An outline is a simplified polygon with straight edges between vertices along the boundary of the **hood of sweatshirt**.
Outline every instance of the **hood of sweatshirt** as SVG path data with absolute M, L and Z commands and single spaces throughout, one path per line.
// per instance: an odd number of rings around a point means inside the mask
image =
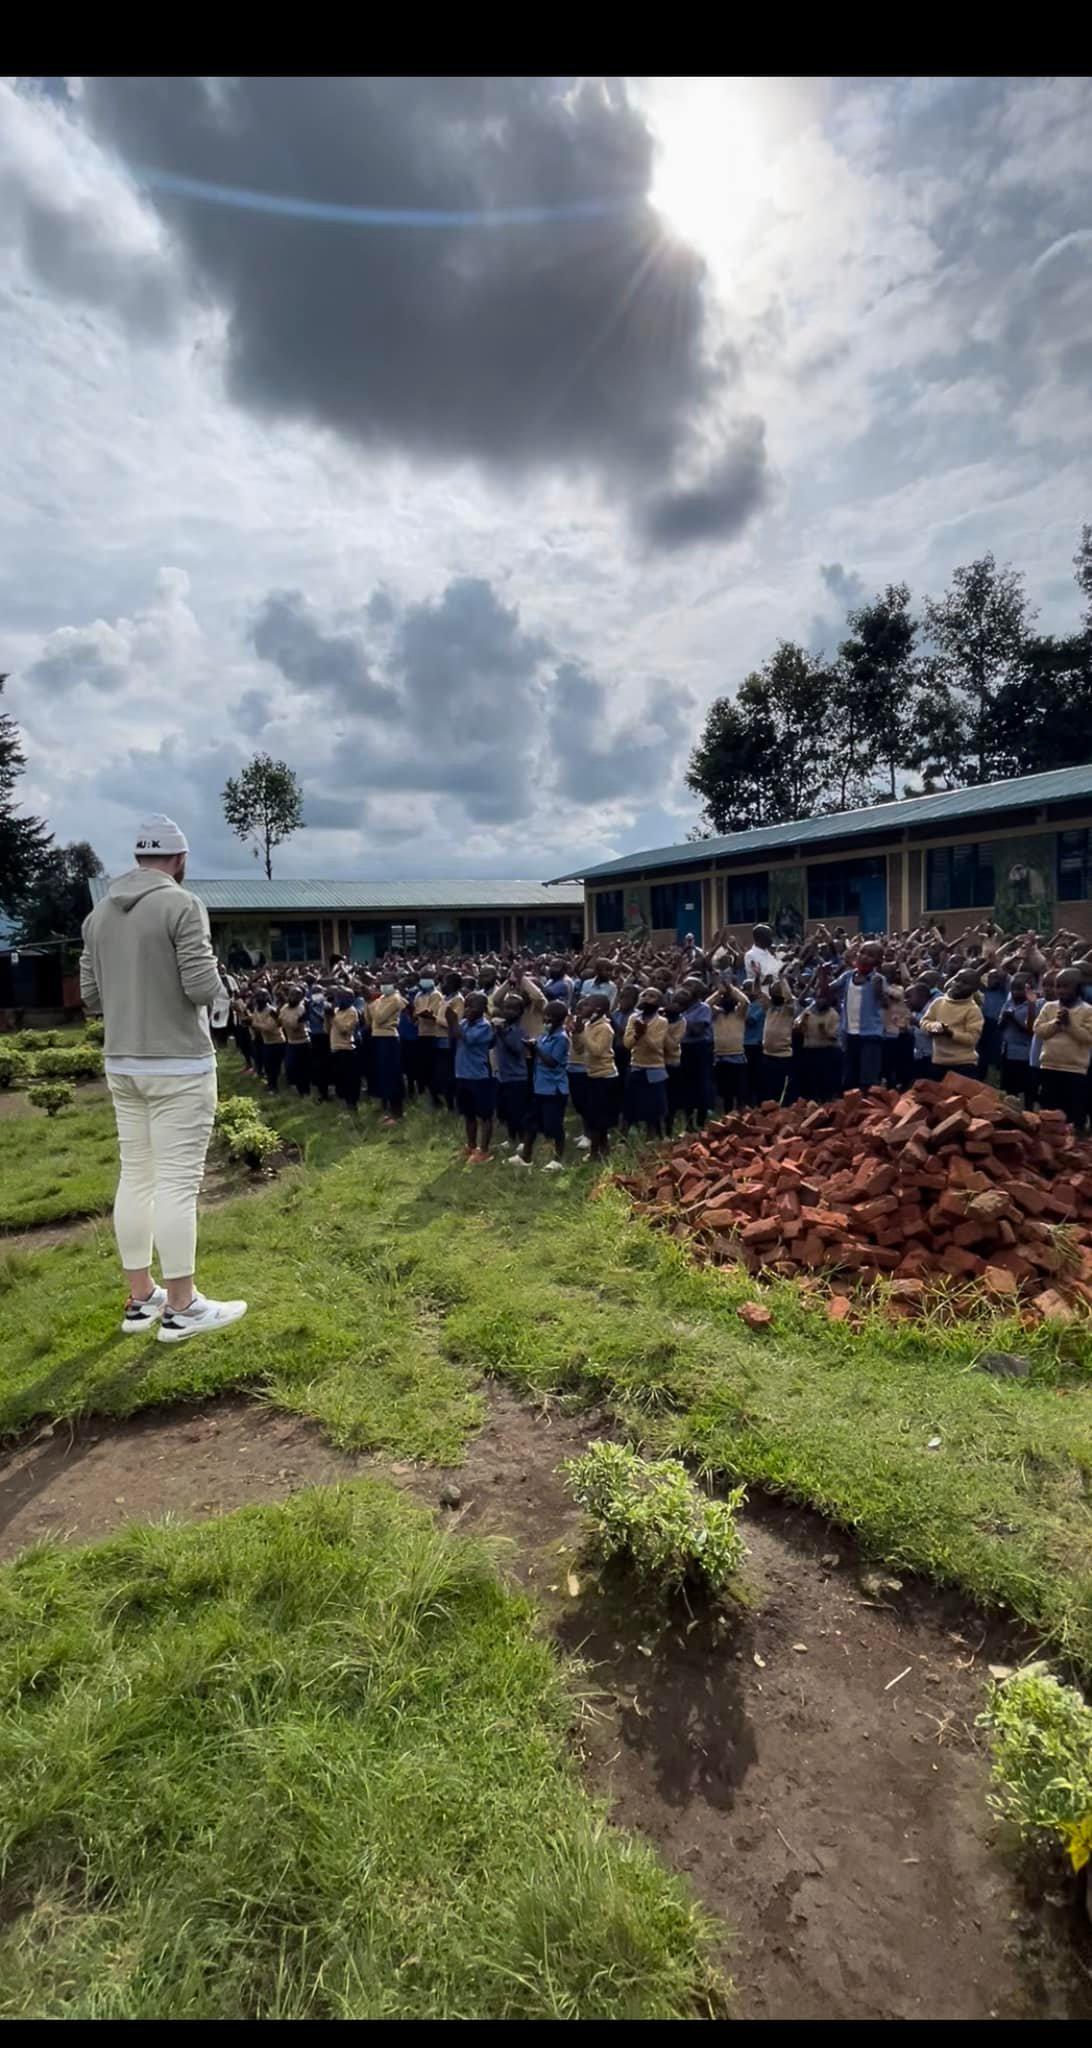
M 129 912 L 145 897 L 154 891 L 165 888 L 174 889 L 178 886 L 174 879 L 161 870 L 136 868 L 113 881 L 108 892 L 109 899 L 125 912 Z

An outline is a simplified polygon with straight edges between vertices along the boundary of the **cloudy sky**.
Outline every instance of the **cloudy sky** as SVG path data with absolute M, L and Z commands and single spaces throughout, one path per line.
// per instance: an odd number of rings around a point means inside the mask
M 186 825 L 196 874 L 249 873 L 254 863 L 220 818 L 222 782 L 259 746 L 292 763 L 304 781 L 307 828 L 280 857 L 281 873 L 541 876 L 684 835 L 697 814 L 681 778 L 704 709 L 786 636 L 833 646 L 848 602 L 902 577 L 920 597 L 986 547 L 1021 566 L 1047 627 L 1076 618 L 1070 559 L 1092 507 L 1092 85 L 1086 80 L 938 80 L 64 80 L 0 82 L 0 667 L 31 758 L 24 794 L 64 838 L 89 836 L 109 867 L 124 864 L 135 814 L 163 808 Z

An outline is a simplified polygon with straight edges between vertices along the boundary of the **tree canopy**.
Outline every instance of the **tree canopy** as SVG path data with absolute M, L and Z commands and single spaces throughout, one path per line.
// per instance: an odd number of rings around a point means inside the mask
M 229 778 L 221 795 L 225 820 L 237 837 L 254 842 L 255 853 L 263 858 L 267 878 L 272 879 L 272 851 L 303 825 L 302 788 L 293 770 L 285 762 L 276 762 L 267 754 L 257 754 L 236 778 Z
M 946 593 L 926 599 L 917 618 L 906 583 L 893 584 L 847 614 L 845 634 L 832 660 L 786 641 L 730 695 L 714 700 L 690 759 L 686 781 L 702 803 L 702 828 L 725 833 L 942 789 L 1039 772 L 1092 758 L 1092 526 L 1084 526 L 1073 566 L 1084 606 L 1080 626 L 1069 635 L 1039 635 L 1020 572 L 988 554 L 955 570 Z

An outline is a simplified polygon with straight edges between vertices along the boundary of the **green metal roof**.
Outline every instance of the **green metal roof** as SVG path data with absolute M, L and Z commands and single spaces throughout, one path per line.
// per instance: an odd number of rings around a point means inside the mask
M 395 881 L 391 882 L 247 878 L 233 879 L 192 878 L 187 874 L 186 887 L 203 901 L 210 912 L 317 913 L 408 913 L 435 910 L 460 911 L 541 911 L 549 913 L 583 909 L 583 894 L 580 888 L 558 888 L 540 881 L 508 880 Z M 93 903 L 98 902 L 110 886 L 110 877 L 93 877 L 90 886 Z
M 705 868 L 711 861 L 749 857 L 766 852 L 788 852 L 798 847 L 818 847 L 829 841 L 890 835 L 909 829 L 930 829 L 950 823 L 959 824 L 1012 810 L 1092 797 L 1092 763 L 1040 774 L 799 820 L 745 832 L 637 852 L 585 869 L 582 876 L 566 874 L 558 882 L 595 881 L 678 867 Z

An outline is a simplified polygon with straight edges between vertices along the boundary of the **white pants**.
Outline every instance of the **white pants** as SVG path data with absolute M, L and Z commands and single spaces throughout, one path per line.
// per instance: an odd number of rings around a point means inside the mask
M 144 1270 L 151 1264 L 153 1239 L 158 1250 L 163 1280 L 185 1278 L 195 1271 L 197 1203 L 217 1099 L 216 1073 L 212 1071 L 195 1075 L 107 1076 L 116 1114 L 121 1166 L 114 1208 L 114 1224 L 122 1265 L 126 1271 Z

